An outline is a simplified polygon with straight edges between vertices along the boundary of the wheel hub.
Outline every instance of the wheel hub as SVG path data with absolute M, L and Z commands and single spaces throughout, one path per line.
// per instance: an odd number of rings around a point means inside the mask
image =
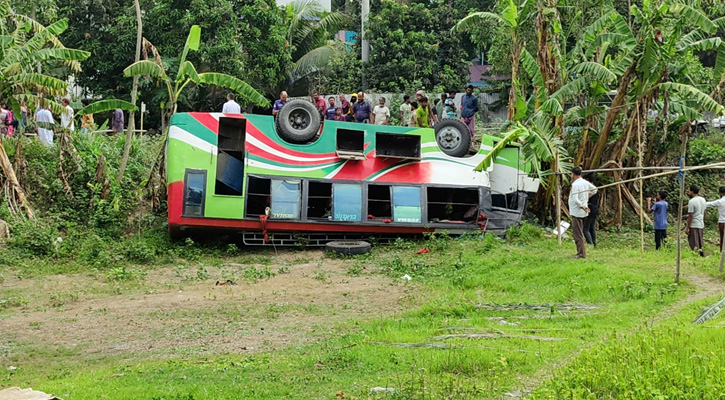
M 440 130 L 437 135 L 438 141 L 439 146 L 446 149 L 453 149 L 459 146 L 462 139 L 459 130 L 451 127 L 447 127 Z
M 309 114 L 302 110 L 300 110 L 290 114 L 289 119 L 290 124 L 293 128 L 297 130 L 301 130 L 305 129 L 309 126 L 310 122 Z

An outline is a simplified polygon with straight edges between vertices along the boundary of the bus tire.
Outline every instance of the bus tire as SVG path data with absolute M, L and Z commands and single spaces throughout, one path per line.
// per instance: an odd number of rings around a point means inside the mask
M 444 119 L 434 126 L 437 145 L 443 153 L 455 157 L 462 157 L 468 154 L 471 143 L 471 136 L 467 126 L 461 120 L 451 118 L 449 119 Z
M 316 136 L 319 131 L 321 122 L 321 117 L 319 112 L 311 102 L 301 99 L 295 99 L 287 102 L 282 108 L 275 118 L 275 125 L 277 132 L 282 139 L 290 143 L 297 144 L 302 144 L 310 142 Z
M 334 252 L 343 255 L 356 255 L 368 253 L 371 249 L 371 244 L 367 242 L 363 241 L 358 241 L 347 240 L 343 241 L 333 241 L 326 244 L 325 250 L 328 252 Z

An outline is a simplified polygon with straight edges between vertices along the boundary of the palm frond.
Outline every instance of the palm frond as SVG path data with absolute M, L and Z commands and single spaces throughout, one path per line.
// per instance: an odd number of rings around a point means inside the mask
M 474 12 L 461 19 L 452 29 L 453 32 L 466 32 L 491 24 L 506 27 L 510 27 L 509 23 L 497 14 L 489 12 Z
M 31 86 L 36 87 L 40 87 L 50 92 L 56 93 L 61 94 L 59 93 L 65 94 L 68 85 L 65 81 L 46 75 L 35 73 L 23 73 L 12 76 L 7 80 L 10 84 L 27 88 Z
M 41 105 L 56 114 L 60 114 L 64 112 L 64 108 L 61 104 L 47 98 L 34 95 L 26 93 L 18 94 L 12 96 L 18 102 L 22 104 L 23 103 L 30 105 Z
M 725 45 L 718 48 L 717 52 L 715 65 L 713 69 L 714 76 L 716 80 L 720 78 L 725 72 Z
M 668 10 L 672 15 L 685 18 L 686 23 L 691 26 L 693 25 L 698 27 L 707 33 L 713 34 L 717 31 L 717 27 L 702 11 L 682 3 L 674 3 L 669 6 Z
M 35 61 L 61 60 L 68 61 L 82 61 L 90 57 L 91 53 L 86 51 L 66 48 L 45 48 L 34 53 L 33 57 Z
M 666 82 L 658 84 L 659 90 L 672 92 L 677 94 L 682 98 L 687 99 L 697 104 L 698 108 L 718 114 L 725 114 L 725 109 L 709 96 L 693 86 L 672 82 Z
M 139 109 L 132 103 L 125 101 L 117 99 L 107 99 L 94 102 L 85 107 L 78 111 L 77 115 L 92 114 L 101 113 L 115 110 L 120 109 L 130 111 L 135 111 Z
M 536 98 L 540 105 L 542 103 L 546 100 L 546 90 L 542 74 L 534 57 L 524 48 L 521 57 L 521 62 L 524 69 L 531 79 L 536 91 Z
M 251 103 L 264 107 L 269 107 L 270 103 L 269 100 L 245 82 L 235 77 L 226 74 L 209 72 L 210 73 L 202 73 L 198 75 L 200 83 L 213 85 L 230 89 L 237 93 L 239 97 Z
M 180 79 L 184 79 L 188 77 L 191 81 L 197 83 L 200 79 L 198 74 L 194 66 L 191 62 L 187 60 L 186 62 L 185 60 L 179 69 L 178 77 L 180 75 Z
M 722 39 L 718 37 L 708 38 L 699 40 L 692 42 L 687 43 L 683 43 L 677 47 L 678 51 L 690 50 L 695 51 L 707 51 L 717 49 L 724 44 Z
M 179 63 L 182 67 L 185 63 L 186 59 L 189 50 L 198 50 L 200 43 L 201 28 L 197 25 L 193 25 L 190 29 Z M 182 68 L 180 68 L 177 74 L 177 81 L 181 81 L 183 79 L 183 75 Z
M 540 110 L 544 111 L 554 116 L 558 116 L 562 115 L 563 111 L 563 107 L 561 103 L 554 97 L 550 97 L 541 105 Z
M 129 66 L 124 69 L 124 76 L 127 77 L 149 75 L 157 79 L 166 81 L 168 79 L 166 73 L 162 67 L 156 63 L 152 61 L 148 60 L 141 60 Z
M 329 63 L 332 58 L 339 50 L 337 47 L 332 44 L 328 44 L 327 46 L 319 47 L 307 53 L 298 60 L 291 72 L 292 75 L 295 80 L 317 71 L 323 70 Z
M 725 297 L 711 306 L 707 308 L 702 312 L 700 314 L 693 322 L 695 324 L 700 324 L 706 322 L 706 321 L 715 317 L 720 313 L 725 306 Z
M 505 136 L 503 137 L 474 169 L 475 171 L 480 172 L 489 169 L 495 160 L 507 146 L 516 141 L 526 137 L 528 135 L 528 131 L 524 126 L 518 123 L 508 131 L 507 131 Z
M 616 80 L 617 76 L 611 71 L 604 66 L 600 64 L 595 62 L 586 61 L 579 64 L 572 68 L 572 72 L 584 75 L 587 75 L 591 77 L 595 80 L 604 83 L 609 83 Z

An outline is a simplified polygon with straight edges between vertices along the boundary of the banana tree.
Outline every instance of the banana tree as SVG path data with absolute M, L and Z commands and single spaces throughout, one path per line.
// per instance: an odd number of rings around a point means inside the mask
M 180 97 L 187 86 L 192 83 L 198 85 L 207 84 L 226 88 L 238 94 L 239 98 L 253 104 L 268 107 L 270 103 L 265 97 L 245 82 L 230 75 L 212 72 L 199 73 L 191 62 L 187 60 L 188 51 L 197 51 L 200 44 L 201 28 L 195 24 L 191 28 L 181 55 L 179 59 L 178 69 L 174 77 L 161 61 L 161 57 L 156 57 L 152 60 L 143 60 L 133 63 L 124 70 L 124 76 L 129 77 L 151 76 L 165 86 L 167 93 L 167 102 L 162 102 L 162 130 L 166 135 L 170 118 L 177 110 Z M 164 140 L 148 178 L 144 186 L 151 187 L 151 195 L 154 209 L 158 209 L 161 203 L 161 199 L 165 197 L 165 166 L 166 140 Z
M 507 119 L 511 121 L 522 118 L 521 111 L 527 107 L 519 91 L 519 70 L 522 53 L 525 49 L 522 26 L 531 16 L 529 12 L 530 0 L 525 0 L 517 6 L 514 0 L 501 0 L 499 5 L 501 9 L 500 13 L 484 12 L 474 12 L 463 18 L 451 29 L 455 32 L 467 32 L 471 33 L 480 28 L 491 24 L 505 30 L 510 39 L 511 75 L 512 85 L 509 93 Z
M 179 98 L 186 87 L 191 83 L 199 85 L 206 84 L 223 87 L 237 93 L 241 99 L 262 106 L 269 106 L 269 101 L 262 95 L 245 82 L 235 77 L 226 74 L 210 72 L 198 73 L 194 65 L 186 59 L 189 51 L 194 51 L 198 50 L 200 43 L 201 28 L 195 24 L 190 30 L 185 46 L 179 60 L 178 69 L 175 76 L 171 74 L 159 59 L 138 61 L 127 67 L 124 71 L 125 77 L 149 76 L 161 82 L 167 89 L 167 100 L 162 106 L 162 127 L 167 127 L 171 115 L 177 112 Z

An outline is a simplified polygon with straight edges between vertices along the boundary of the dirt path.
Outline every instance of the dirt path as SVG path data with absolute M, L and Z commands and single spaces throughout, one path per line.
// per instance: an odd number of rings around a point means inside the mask
M 325 259 L 322 252 L 308 251 L 274 257 L 268 269 L 277 272 L 282 265 L 286 270 L 268 279 L 261 278 L 255 283 L 239 281 L 237 285 L 214 286 L 222 269 L 237 268 L 240 272 L 247 268 L 238 264 L 209 269 L 209 279 L 189 282 L 171 268 L 153 270 L 140 284 L 124 287 L 121 295 L 114 292 L 114 286 L 103 279 L 85 276 L 45 277 L 20 281 L 6 281 L 1 289 L 31 298 L 27 306 L 4 317 L 0 313 L 0 366 L 5 361 L 39 363 L 37 353 L 69 352 L 78 357 L 100 357 L 116 355 L 133 358 L 137 355 L 149 358 L 149 354 L 160 357 L 176 354 L 197 355 L 271 350 L 302 343 L 328 335 L 335 325 L 353 319 L 359 320 L 393 313 L 399 310 L 413 292 L 411 288 L 381 275 L 368 273 L 363 270 L 359 276 L 348 276 L 347 269 L 354 260 Z M 92 286 L 102 288 L 95 292 L 78 289 Z M 57 306 L 64 298 L 69 303 Z

